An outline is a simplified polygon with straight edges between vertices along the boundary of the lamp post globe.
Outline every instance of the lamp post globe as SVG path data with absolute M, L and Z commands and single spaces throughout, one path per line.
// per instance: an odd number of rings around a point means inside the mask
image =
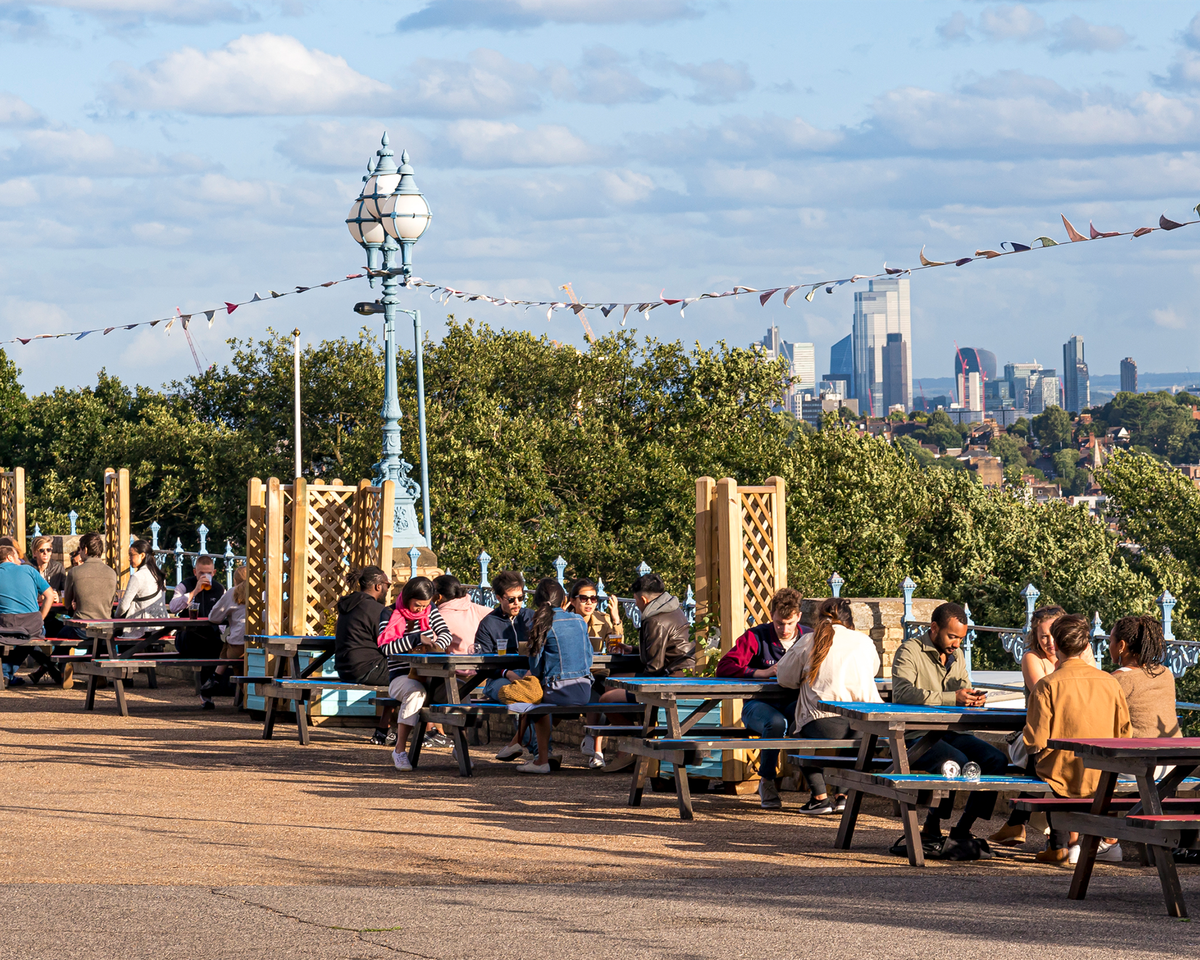
M 373 162 L 369 163 L 360 196 L 352 204 L 346 223 L 352 238 L 365 249 L 372 287 L 376 276 L 382 276 L 382 295 L 379 302 L 384 316 L 384 385 L 382 458 L 376 466 L 375 481 L 380 484 L 389 479 L 395 483 L 394 547 L 429 547 L 429 498 L 421 493 L 429 488 L 425 430 L 423 366 L 419 311 L 400 311 L 398 289 L 411 273 L 411 249 L 426 227 L 430 218 L 429 208 L 414 182 L 406 151 L 402 157 L 402 165 L 397 169 L 386 132 Z M 413 319 L 415 332 L 422 485 L 418 485 L 410 476 L 412 465 L 403 459 L 400 423 L 402 414 L 397 396 L 395 322 L 397 312 L 407 312 Z M 415 507 L 418 496 L 423 500 L 424 531 L 418 523 Z

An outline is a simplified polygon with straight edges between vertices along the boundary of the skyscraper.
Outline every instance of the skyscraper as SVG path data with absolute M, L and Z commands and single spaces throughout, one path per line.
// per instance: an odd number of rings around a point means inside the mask
M 1121 361 L 1120 368 L 1120 388 L 1121 392 L 1138 393 L 1138 384 L 1137 364 L 1132 358 L 1126 357 Z
M 829 372 L 824 379 L 829 382 L 842 384 L 841 392 L 844 397 L 853 397 L 854 368 L 852 335 L 848 335 L 831 346 L 830 354 L 830 363 Z
M 953 376 L 975 372 L 979 373 L 983 382 L 990 382 L 997 379 L 997 361 L 994 353 L 987 350 L 968 347 L 963 347 L 956 350 L 954 358 Z
M 911 392 L 905 393 L 905 384 L 911 384 L 910 355 L 910 345 L 903 340 L 901 333 L 888 333 L 883 352 L 883 411 L 885 412 L 895 405 L 902 405 L 906 411 L 911 409 Z
M 1064 405 L 1069 412 L 1078 413 L 1090 406 L 1090 385 L 1087 365 L 1085 361 L 1084 342 L 1081 337 L 1073 335 L 1063 347 L 1064 366 L 1063 379 Z
M 787 364 L 787 373 L 791 380 L 791 388 L 783 391 L 781 400 L 783 408 L 791 410 L 796 405 L 793 401 L 805 392 L 812 392 L 816 389 L 815 356 L 815 347 L 813 343 L 794 343 L 782 339 L 778 326 L 771 326 L 759 343 L 764 349 L 767 359 L 772 360 L 783 358 Z
M 884 351 L 888 344 L 888 334 L 899 334 L 898 346 L 893 348 L 903 383 L 892 385 L 897 391 L 892 400 L 908 409 L 912 407 L 910 288 L 910 280 L 905 277 L 870 281 L 869 289 L 855 294 L 855 309 L 852 332 L 854 374 L 853 387 L 860 411 L 875 416 L 885 415 L 888 405 L 885 401 L 885 365 Z

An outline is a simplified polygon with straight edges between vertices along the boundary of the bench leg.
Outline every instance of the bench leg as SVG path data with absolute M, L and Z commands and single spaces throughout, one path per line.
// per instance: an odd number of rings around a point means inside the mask
M 84 706 L 85 710 L 93 710 L 94 708 L 97 679 L 96 675 L 88 675 L 86 683 L 85 703 Z
M 306 698 L 294 700 L 295 714 L 299 744 L 307 746 L 310 742 L 310 737 L 307 714 L 308 700 Z
M 676 764 L 674 768 L 674 775 L 681 820 L 690 820 L 694 819 L 687 769 L 683 764 Z
M 412 730 L 410 743 L 408 751 L 408 755 L 410 763 L 414 770 L 418 767 L 424 736 L 428 725 L 426 721 L 418 717 L 417 721 Z
M 925 863 L 916 807 L 912 804 L 901 803 L 901 816 L 907 845 L 909 864 L 915 867 L 923 867 Z
M 847 792 L 846 806 L 843 812 L 836 839 L 836 846 L 840 849 L 850 849 L 862 801 L 862 792 L 850 788 Z
M 265 712 L 262 739 L 272 739 L 276 716 L 277 706 L 277 701 L 275 697 L 268 694 L 264 697 L 264 706 Z
M 1171 849 L 1166 847 L 1152 847 L 1153 854 L 1152 858 L 1157 868 L 1167 909 L 1168 915 L 1177 918 L 1187 918 L 1188 914 Z
M 114 678 L 113 683 L 120 715 L 124 717 L 128 717 L 129 713 L 126 700 L 124 686 L 125 681 L 120 678 Z
M 154 668 L 150 668 L 146 671 L 148 682 L 148 689 L 158 689 L 156 669 Z
M 628 805 L 638 808 L 641 804 L 649 762 L 649 758 L 635 755 L 634 759 Z
M 460 777 L 472 777 L 471 761 L 468 750 L 467 737 L 464 728 L 457 726 L 451 726 L 451 738 L 454 744 Z

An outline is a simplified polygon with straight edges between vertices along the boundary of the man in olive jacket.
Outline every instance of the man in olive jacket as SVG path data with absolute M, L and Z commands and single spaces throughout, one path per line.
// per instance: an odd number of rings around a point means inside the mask
M 972 689 L 961 647 L 968 631 L 967 614 L 959 604 L 943 603 L 933 610 L 929 631 L 925 635 L 903 642 L 892 661 L 892 703 L 934 706 L 984 707 L 986 693 Z M 942 840 L 940 820 L 949 818 L 953 810 L 953 793 L 936 808 L 931 807 L 922 831 L 922 838 L 928 850 L 933 845 L 932 855 L 945 859 L 965 860 L 991 857 L 987 841 L 972 837 L 971 829 L 976 819 L 990 820 L 997 795 L 992 792 L 973 791 L 958 823 L 951 828 L 949 838 Z M 1007 759 L 997 748 L 970 734 L 948 733 L 912 763 L 914 769 L 938 773 L 949 759 L 961 768 L 971 761 L 979 764 L 983 775 L 1003 775 L 1008 769 Z

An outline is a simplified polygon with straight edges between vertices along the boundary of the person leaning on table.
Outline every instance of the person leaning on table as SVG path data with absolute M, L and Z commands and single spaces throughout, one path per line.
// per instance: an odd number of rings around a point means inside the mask
M 959 604 L 943 603 L 933 610 L 929 630 L 921 636 L 903 642 L 894 657 L 892 668 L 892 703 L 913 705 L 983 707 L 987 693 L 972 689 L 961 647 L 968 630 L 967 614 Z M 921 834 L 929 855 L 937 858 L 959 860 L 987 859 L 993 855 L 986 839 L 972 837 L 970 830 L 976 819 L 990 820 L 997 796 L 991 791 L 972 791 L 959 821 L 951 830 L 948 838 L 942 838 L 941 821 L 953 814 L 953 795 L 943 800 L 937 808 L 931 807 Z M 999 775 L 1006 772 L 1009 762 L 1001 751 L 973 735 L 961 733 L 948 733 L 911 764 L 914 769 L 939 773 L 945 763 L 952 760 L 962 767 L 971 760 L 979 765 L 983 775 Z
M 339 679 L 344 682 L 375 686 L 388 685 L 390 675 L 387 657 L 378 647 L 380 624 L 386 609 L 384 604 L 391 582 L 385 570 L 373 565 L 353 571 L 349 582 L 355 589 L 338 601 L 334 648 L 334 663 Z M 398 706 L 384 707 L 379 726 L 368 742 L 377 745 L 395 746 L 398 740 L 394 727 Z
M 1084 798 L 1094 796 L 1102 772 L 1086 767 L 1073 751 L 1047 748 L 1050 739 L 1095 739 L 1128 738 L 1132 730 L 1129 711 L 1120 683 L 1112 676 L 1088 664 L 1081 658 L 1090 641 L 1090 625 L 1085 617 L 1068 615 L 1057 619 L 1052 629 L 1059 660 L 1056 669 L 1039 681 L 1028 702 L 1023 739 L 1029 755 L 1036 758 L 1036 775 L 1047 783 L 1057 797 Z M 1079 850 L 1076 835 L 1072 834 L 1067 846 L 1060 831 L 1054 830 L 1052 814 L 1048 848 L 1035 856 L 1039 862 L 1069 865 L 1078 862 Z M 1106 838 L 1100 843 L 1096 860 L 1119 863 L 1123 853 L 1116 839 Z

